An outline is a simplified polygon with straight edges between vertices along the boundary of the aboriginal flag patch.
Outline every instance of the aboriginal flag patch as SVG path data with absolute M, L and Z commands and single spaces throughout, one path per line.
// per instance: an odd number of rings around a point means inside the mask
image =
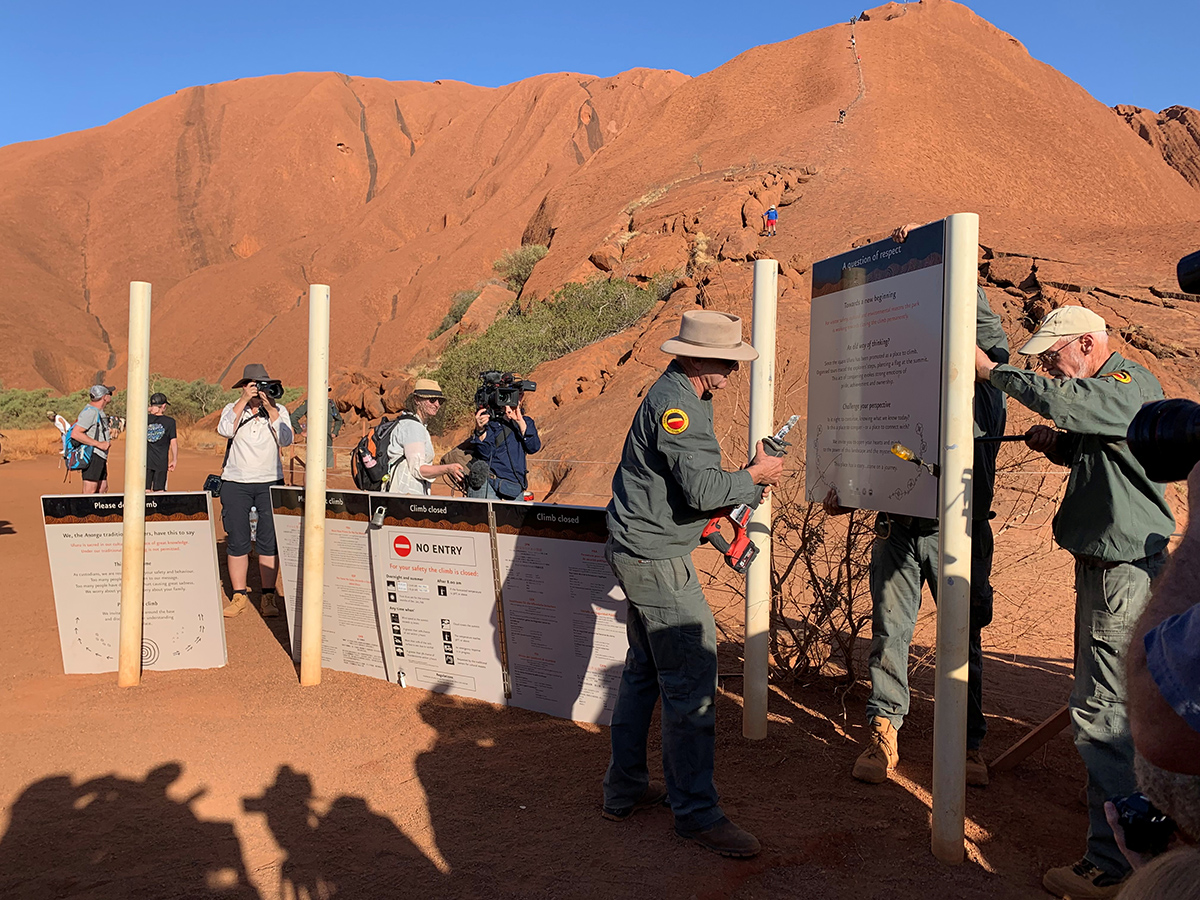
M 1117 372 L 1104 373 L 1104 377 L 1111 377 L 1116 381 L 1123 384 L 1129 384 L 1132 380 L 1130 374 L 1125 371 L 1115 371 Z
M 670 434 L 677 435 L 685 431 L 689 425 L 689 419 L 686 413 L 677 408 L 666 410 L 662 417 L 662 427 Z

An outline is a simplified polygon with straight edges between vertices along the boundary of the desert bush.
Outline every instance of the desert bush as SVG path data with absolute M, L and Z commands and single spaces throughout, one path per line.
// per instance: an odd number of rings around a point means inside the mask
M 471 305 L 481 292 L 481 289 L 457 291 L 453 294 L 449 311 L 437 328 L 428 335 L 428 339 L 432 340 L 452 327 L 462 319 Z
M 510 289 L 519 295 L 532 273 L 535 266 L 548 253 L 548 247 L 538 244 L 526 244 L 515 250 L 506 250 L 493 264 L 493 268 L 500 277 L 504 279 Z
M 674 275 L 662 275 L 643 286 L 621 281 L 594 280 L 585 284 L 567 284 L 546 301 L 534 304 L 526 310 L 516 307 L 507 315 L 499 318 L 481 335 L 451 344 L 443 354 L 440 366 L 432 375 L 440 383 L 448 398 L 443 419 L 446 426 L 454 425 L 471 412 L 480 372 L 490 370 L 510 371 L 525 374 L 544 362 L 558 358 L 625 329 L 634 323 L 669 293 Z
M 52 396 L 49 389 L 21 390 L 0 388 L 0 428 L 26 429 L 37 428 L 46 423 L 46 410 L 53 410 L 73 422 L 89 400 L 87 387 L 66 395 Z M 240 393 L 199 379 L 189 382 L 152 373 L 149 380 L 149 393 L 163 392 L 171 402 L 167 412 L 182 424 L 194 422 L 236 400 Z M 106 410 L 110 415 L 126 416 L 126 390 L 118 390 Z M 286 387 L 282 402 L 286 405 L 294 403 L 305 391 L 302 387 Z

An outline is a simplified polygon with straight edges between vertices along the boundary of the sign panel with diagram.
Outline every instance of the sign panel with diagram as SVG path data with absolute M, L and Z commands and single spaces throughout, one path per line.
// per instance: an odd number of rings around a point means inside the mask
M 206 492 L 153 493 L 146 496 L 142 668 L 162 670 L 223 667 L 227 660 L 211 498 Z M 117 671 L 122 559 L 123 496 L 118 494 L 42 496 L 41 500 L 64 669 L 67 674 L 111 672 Z

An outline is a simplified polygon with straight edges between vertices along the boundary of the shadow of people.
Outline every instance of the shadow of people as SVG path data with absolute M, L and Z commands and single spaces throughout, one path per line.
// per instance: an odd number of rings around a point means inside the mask
M 379 897 L 408 898 L 443 897 L 445 877 L 390 819 L 371 810 L 363 798 L 350 795 L 338 796 L 322 814 L 309 776 L 284 765 L 277 770 L 275 782 L 256 797 L 243 798 L 244 811 L 264 814 L 267 825 L 284 854 L 280 870 L 279 896 L 307 900 L 334 898 L 338 900 L 371 900 Z
M 0 520 L 0 535 L 8 535 L 15 534 L 16 531 L 11 522 L 7 520 Z
M 183 771 L 179 763 L 168 763 L 151 770 L 143 781 L 108 775 L 75 785 L 67 775 L 50 776 L 28 786 L 13 804 L 9 826 L 0 841 L 0 896 L 14 900 L 67 897 L 97 900 L 112 898 L 225 898 L 250 900 L 260 896 L 247 877 L 239 843 L 231 823 L 198 819 L 190 805 L 204 793 L 200 791 L 180 802 L 166 793 Z

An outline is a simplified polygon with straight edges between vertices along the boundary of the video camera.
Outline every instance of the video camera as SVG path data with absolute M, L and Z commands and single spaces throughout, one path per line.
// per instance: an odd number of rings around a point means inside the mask
M 1158 401 L 1147 404 L 1136 414 L 1127 431 L 1127 439 L 1132 453 L 1142 465 L 1151 479 L 1160 482 L 1183 481 L 1200 459 L 1200 404 L 1185 399 L 1177 398 Z M 1186 293 L 1200 293 L 1200 250 L 1182 258 L 1176 266 L 1180 289 Z
M 475 396 L 476 409 L 487 409 L 492 419 L 500 419 L 504 417 L 506 407 L 518 407 L 522 392 L 536 392 L 536 383 L 528 380 L 519 380 L 514 373 L 502 373 L 498 371 L 486 371 L 480 373 L 481 386 L 477 390 Z
M 261 380 L 256 382 L 257 389 L 263 394 L 273 400 L 277 401 L 283 397 L 284 389 L 280 380 L 275 379 L 269 380 Z

